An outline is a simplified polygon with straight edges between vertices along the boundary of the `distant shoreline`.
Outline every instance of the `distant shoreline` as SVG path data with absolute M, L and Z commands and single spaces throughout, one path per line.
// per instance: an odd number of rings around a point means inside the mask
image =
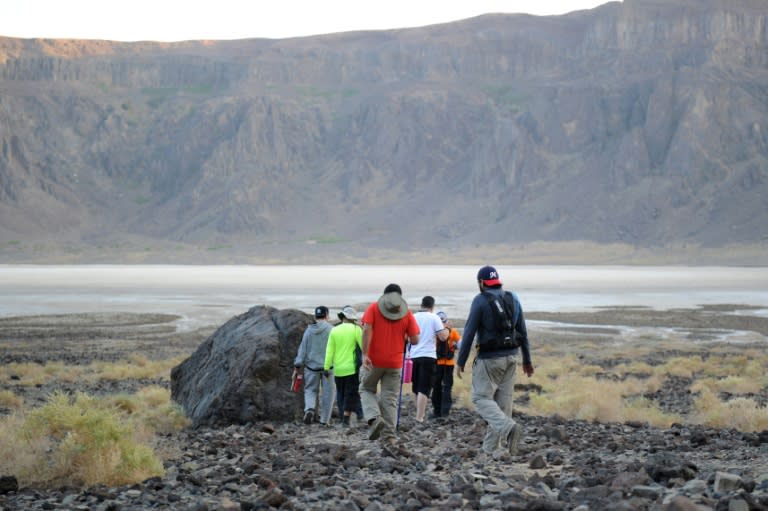
M 498 265 L 559 265 L 702 266 L 753 267 L 768 266 L 768 242 L 736 243 L 719 247 L 709 247 L 685 243 L 656 247 L 639 247 L 624 243 L 599 243 L 588 241 L 492 243 L 461 247 L 455 239 L 443 245 L 420 249 L 404 249 L 363 245 L 353 241 L 321 243 L 301 241 L 254 242 L 250 241 L 201 244 L 176 243 L 163 240 L 136 240 L 107 242 L 96 244 L 63 241 L 13 240 L 0 240 L 0 264 L 176 264 L 319 265 L 389 264 L 394 265 L 481 265 L 491 262 Z

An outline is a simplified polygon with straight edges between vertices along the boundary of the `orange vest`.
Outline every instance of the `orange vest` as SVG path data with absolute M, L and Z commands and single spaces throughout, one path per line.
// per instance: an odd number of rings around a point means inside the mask
M 454 328 L 449 328 L 449 335 L 447 340 L 445 341 L 448 345 L 449 353 L 453 354 L 455 352 L 456 344 L 460 341 L 461 337 L 459 333 Z M 437 365 L 453 366 L 455 365 L 455 361 L 454 357 L 448 359 L 446 358 L 437 358 Z M 443 342 L 438 339 L 437 342 Z

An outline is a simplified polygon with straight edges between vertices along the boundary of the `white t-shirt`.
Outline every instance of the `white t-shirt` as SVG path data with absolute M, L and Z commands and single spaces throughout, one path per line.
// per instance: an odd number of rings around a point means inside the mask
M 426 311 L 418 311 L 414 316 L 418 324 L 420 330 L 419 343 L 410 347 L 410 358 L 427 357 L 436 358 L 436 333 L 441 330 L 446 329 L 439 317 L 435 313 Z

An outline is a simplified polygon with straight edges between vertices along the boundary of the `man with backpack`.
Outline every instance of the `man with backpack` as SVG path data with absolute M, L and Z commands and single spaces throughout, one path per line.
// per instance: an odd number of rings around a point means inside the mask
M 472 403 L 488 425 L 482 446 L 483 451 L 490 456 L 499 446 L 508 448 L 510 454 L 516 454 L 522 429 L 511 417 L 513 405 L 514 380 L 517 364 L 517 353 L 522 350 L 523 372 L 530 377 L 534 372 L 523 311 L 519 301 L 513 293 L 503 290 L 499 274 L 493 266 L 484 266 L 478 271 L 477 278 L 480 293 L 473 299 L 461 342 L 455 373 L 461 379 L 472 345 L 476 340 L 478 349 L 472 372 Z
M 431 401 L 432 401 L 433 412 L 430 418 L 435 418 L 448 417 L 452 406 L 453 371 L 455 363 L 454 356 L 457 345 L 461 338 L 457 330 L 453 328 L 450 320 L 444 311 L 437 311 L 437 315 L 447 330 L 449 335 L 446 340 L 438 340 L 436 347 L 436 367 Z

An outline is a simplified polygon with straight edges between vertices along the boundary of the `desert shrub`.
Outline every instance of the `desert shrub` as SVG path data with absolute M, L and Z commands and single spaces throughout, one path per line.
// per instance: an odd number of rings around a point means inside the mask
M 142 441 L 141 435 L 146 433 L 141 424 L 127 417 L 116 408 L 94 398 L 81 393 L 71 398 L 63 393 L 54 393 L 44 406 L 30 411 L 24 416 L 14 416 L 4 421 L 0 438 L 0 446 L 5 466 L 0 466 L 4 473 L 14 473 L 23 486 L 48 487 L 62 485 L 90 486 L 98 483 L 110 485 L 128 484 L 163 474 L 163 466 L 151 448 Z
M 614 382 L 600 381 L 575 375 L 566 375 L 558 380 L 557 385 L 549 392 L 531 396 L 530 403 L 530 409 L 533 413 L 547 415 L 559 414 L 565 417 L 587 420 L 595 420 L 611 422 L 621 420 L 622 399 L 618 387 Z
M 688 357 L 675 357 L 671 358 L 663 364 L 656 367 L 656 371 L 667 375 L 685 378 L 693 378 L 696 374 L 705 370 L 710 364 L 703 359 L 703 357 L 697 355 Z
M 623 396 L 629 396 L 654 392 L 660 389 L 664 382 L 664 377 L 660 375 L 652 375 L 647 378 L 628 377 L 619 384 L 622 386 L 621 392 Z
M 616 373 L 622 376 L 628 374 L 638 374 L 649 375 L 649 376 L 654 374 L 654 369 L 651 365 L 646 362 L 642 361 L 635 361 L 631 363 L 624 363 L 616 365 L 613 369 Z
M 675 423 L 684 423 L 683 419 L 680 415 L 666 413 L 650 400 L 643 397 L 636 397 L 638 398 L 625 399 L 624 403 L 623 416 L 623 421 L 637 421 L 646 423 L 658 427 L 668 427 Z
M 768 408 L 760 406 L 755 400 L 744 398 L 738 398 L 723 402 L 709 389 L 703 388 L 694 403 L 695 412 L 692 418 L 692 422 L 706 425 L 711 427 L 722 428 L 729 427 L 748 432 L 761 431 L 768 429 Z

